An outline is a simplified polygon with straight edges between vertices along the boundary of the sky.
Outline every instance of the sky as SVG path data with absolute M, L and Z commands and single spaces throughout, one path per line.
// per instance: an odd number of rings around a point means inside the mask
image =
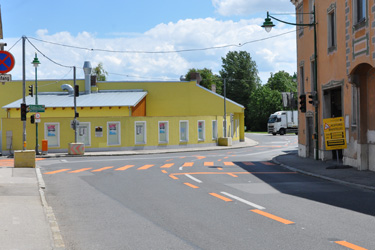
M 294 5 L 288 0 L 160 0 L 156 1 L 146 0 L 109 0 L 105 1 L 69 0 L 60 1 L 42 0 L 0 0 L 4 39 L 0 41 L 7 43 L 5 49 L 13 54 L 16 62 L 14 68 L 10 73 L 13 80 L 22 80 L 22 36 L 26 36 L 26 79 L 35 79 L 35 69 L 31 63 L 36 53 L 41 64 L 38 68 L 38 79 L 50 79 L 61 80 L 73 78 L 72 66 L 77 66 L 77 79 L 84 78 L 82 67 L 85 61 L 90 61 L 93 68 L 101 62 L 108 73 L 107 81 L 177 81 L 192 68 L 200 69 L 207 68 L 217 75 L 222 68 L 222 59 L 230 51 L 247 51 L 256 63 L 260 78 L 264 85 L 272 73 L 282 70 L 292 74 L 296 71 L 296 52 L 295 27 L 274 21 L 275 28 L 268 34 L 261 26 L 267 13 L 286 13 L 277 17 L 290 22 L 295 22 Z

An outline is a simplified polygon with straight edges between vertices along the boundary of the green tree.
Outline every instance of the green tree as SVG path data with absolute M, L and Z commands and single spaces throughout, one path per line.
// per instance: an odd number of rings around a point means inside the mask
M 223 68 L 220 72 L 221 78 L 226 80 L 226 96 L 230 99 L 246 107 L 247 107 L 250 102 L 252 92 L 256 90 L 260 85 L 260 80 L 258 74 L 257 66 L 255 61 L 253 61 L 249 53 L 245 51 L 232 51 L 227 53 L 226 57 L 222 59 L 222 66 Z M 245 109 L 245 124 L 249 129 L 251 126 L 251 117 L 249 109 Z
M 93 67 L 92 74 L 97 76 L 97 81 L 106 81 L 106 77 L 108 74 L 108 72 L 104 70 L 103 64 L 100 62 L 94 69 Z
M 246 107 L 248 111 L 249 118 L 251 121 L 250 125 L 246 127 L 252 131 L 267 131 L 267 122 L 270 115 L 271 114 L 279 110 L 282 110 L 282 98 L 279 91 L 270 89 L 268 86 L 264 85 L 259 87 L 251 93 L 249 104 Z
M 185 76 L 186 80 L 190 81 L 191 79 L 191 74 L 194 73 L 200 73 L 202 79 L 200 83 L 200 85 L 205 87 L 206 88 L 211 90 L 212 85 L 215 84 L 216 86 L 216 93 L 220 93 L 221 95 L 222 89 L 222 81 L 221 81 L 219 76 L 214 74 L 213 74 L 211 69 L 203 68 L 205 69 L 199 69 L 191 68 Z
M 270 89 L 279 91 L 280 92 L 297 92 L 297 83 L 293 81 L 293 76 L 292 76 L 288 73 L 284 71 L 280 71 L 274 74 L 272 72 L 271 75 L 266 84 Z

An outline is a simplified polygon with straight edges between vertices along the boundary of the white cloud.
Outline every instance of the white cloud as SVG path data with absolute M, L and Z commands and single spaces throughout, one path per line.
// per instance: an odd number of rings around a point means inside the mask
M 186 74 L 189 68 L 208 68 L 217 74 L 221 68 L 222 59 L 229 50 L 245 50 L 251 54 L 252 59 L 256 61 L 262 81 L 266 83 L 270 72 L 276 72 L 283 69 L 291 73 L 295 72 L 296 58 L 295 32 L 266 40 L 261 39 L 291 31 L 294 27 L 276 27 L 271 34 L 266 33 L 260 26 L 262 20 L 257 19 L 234 21 L 222 21 L 211 18 L 204 19 L 191 19 L 181 20 L 176 23 L 159 24 L 145 33 L 129 37 L 120 37 L 109 39 L 98 38 L 87 32 L 82 32 L 74 36 L 68 32 L 61 32 L 50 35 L 47 30 L 37 30 L 36 39 L 83 48 L 88 48 L 88 50 L 54 45 L 29 38 L 36 48 L 49 58 L 60 64 L 70 66 L 77 65 L 77 78 L 83 78 L 83 70 L 80 69 L 85 61 L 91 61 L 92 67 L 102 62 L 105 69 L 109 73 L 108 80 L 159 80 L 164 79 L 179 80 L 180 75 Z M 59 66 L 50 61 L 38 52 L 38 57 L 41 63 L 38 69 L 38 78 L 51 79 L 72 78 L 69 68 Z M 206 48 L 226 45 L 230 44 L 238 46 L 216 49 L 185 52 L 156 54 L 148 53 L 114 53 L 103 51 L 91 51 L 90 48 L 117 51 L 169 51 Z M 16 65 L 11 73 L 14 79 L 22 79 L 22 48 L 20 42 L 11 51 L 16 59 Z M 26 79 L 34 79 L 34 69 L 31 64 L 36 50 L 27 42 L 26 53 Z M 9 49 L 18 39 L 8 39 Z
M 266 0 L 268 1 L 260 0 L 212 0 L 212 3 L 218 13 L 224 16 L 241 15 L 248 15 L 253 14 L 258 12 L 273 11 L 294 11 L 294 5 L 288 0 Z

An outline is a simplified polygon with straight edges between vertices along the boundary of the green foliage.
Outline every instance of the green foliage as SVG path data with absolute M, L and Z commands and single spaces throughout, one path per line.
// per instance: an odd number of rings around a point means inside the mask
M 93 67 L 92 74 L 97 76 L 97 81 L 106 81 L 106 77 L 108 74 L 108 72 L 104 70 L 103 64 L 100 62 L 94 69 Z
M 280 92 L 297 92 L 297 83 L 293 81 L 293 76 L 292 76 L 288 73 L 284 71 L 280 71 L 274 74 L 271 73 L 271 75 L 266 84 L 270 89 L 279 91 Z
M 233 52 L 228 52 L 225 58 L 222 58 L 222 66 L 223 68 L 220 72 L 221 78 L 226 79 L 226 96 L 230 99 L 246 107 L 248 106 L 252 92 L 256 90 L 260 85 L 260 80 L 258 76 L 258 72 L 256 62 L 252 60 L 252 59 L 249 53 L 245 51 L 231 51 Z M 249 109 L 245 109 L 245 124 L 249 129 L 251 126 L 251 118 Z
M 259 87 L 254 91 L 252 93 L 250 97 L 250 102 L 246 107 L 248 111 L 248 118 L 251 122 L 248 128 L 252 131 L 267 131 L 267 122 L 270 115 L 275 112 L 282 109 L 282 98 L 279 91 L 270 89 L 268 86 L 264 85 Z
M 185 76 L 186 80 L 190 81 L 191 79 L 191 73 L 200 73 L 202 80 L 200 83 L 200 85 L 206 88 L 211 90 L 211 87 L 214 83 L 216 86 L 216 93 L 221 93 L 222 91 L 222 81 L 221 81 L 219 76 L 214 74 L 213 74 L 211 70 L 206 68 L 202 69 L 199 69 L 191 68 Z

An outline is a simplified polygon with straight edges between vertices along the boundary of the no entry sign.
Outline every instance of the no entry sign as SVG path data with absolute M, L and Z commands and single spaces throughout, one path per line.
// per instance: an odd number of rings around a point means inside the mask
M 3 74 L 4 74 L 12 70 L 14 66 L 15 62 L 13 55 L 7 51 L 0 51 L 0 73 Z

